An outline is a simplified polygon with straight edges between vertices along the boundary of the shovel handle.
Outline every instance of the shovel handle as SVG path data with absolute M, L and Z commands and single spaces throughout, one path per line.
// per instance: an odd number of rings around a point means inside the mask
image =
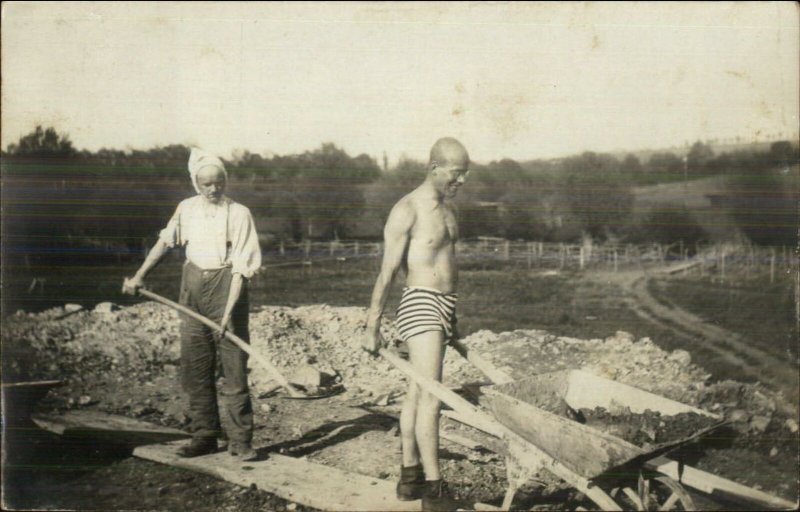
M 225 337 L 235 344 L 235 345 L 258 361 L 279 384 L 286 389 L 291 396 L 299 398 L 306 396 L 293 386 L 289 382 L 271 362 L 265 358 L 242 339 L 229 331 L 226 331 Z M 222 328 L 220 325 L 204 316 L 199 314 L 184 306 L 150 291 L 139 287 L 138 292 L 143 296 L 172 308 L 200 322 L 209 327 L 218 331 Z

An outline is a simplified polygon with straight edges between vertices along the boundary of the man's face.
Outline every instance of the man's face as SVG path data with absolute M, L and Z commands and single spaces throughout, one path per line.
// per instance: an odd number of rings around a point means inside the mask
M 221 170 L 211 167 L 207 167 L 200 170 L 197 176 L 197 184 L 201 195 L 208 201 L 214 204 L 219 203 L 224 193 L 226 185 L 225 175 Z
M 464 183 L 469 173 L 468 163 L 455 163 L 453 164 L 446 164 L 435 169 L 438 178 L 437 182 L 439 190 L 445 197 L 450 198 L 455 197 L 459 189 Z

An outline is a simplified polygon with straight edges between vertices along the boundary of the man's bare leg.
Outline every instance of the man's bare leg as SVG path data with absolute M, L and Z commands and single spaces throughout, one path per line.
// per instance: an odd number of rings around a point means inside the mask
M 429 393 L 419 389 L 416 404 L 416 414 L 414 426 L 414 434 L 417 448 L 425 473 L 426 480 L 440 480 L 439 463 L 439 413 L 441 405 L 439 400 Z M 429 331 L 413 337 L 408 340 L 410 361 L 414 368 L 422 375 L 441 382 L 443 356 L 444 352 L 443 333 L 439 331 Z M 403 458 L 406 460 L 405 445 Z
M 400 419 L 400 423 L 402 454 L 402 465 L 405 467 L 417 466 L 420 462 L 420 456 L 415 433 L 415 428 L 417 413 L 418 402 L 420 394 L 420 388 L 413 382 L 411 382 L 401 411 Z

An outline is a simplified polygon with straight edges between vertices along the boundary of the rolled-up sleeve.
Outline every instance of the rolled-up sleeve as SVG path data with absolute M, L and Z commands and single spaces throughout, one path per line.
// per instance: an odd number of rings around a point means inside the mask
M 253 218 L 249 210 L 244 207 L 237 226 L 233 229 L 232 238 L 231 257 L 232 273 L 238 273 L 249 280 L 261 267 L 262 259 L 260 245 Z
M 159 235 L 159 239 L 165 243 L 169 248 L 173 248 L 177 245 L 181 245 L 180 226 L 179 218 L 181 209 L 179 205 L 165 228 L 160 231 Z

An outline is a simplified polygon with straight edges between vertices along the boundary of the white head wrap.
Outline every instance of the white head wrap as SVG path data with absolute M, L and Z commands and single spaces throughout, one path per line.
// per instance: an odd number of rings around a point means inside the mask
M 197 183 L 197 175 L 202 168 L 209 167 L 214 167 L 222 171 L 225 176 L 226 182 L 228 177 L 227 172 L 221 159 L 199 148 L 192 148 L 188 164 L 188 169 L 193 186 L 198 194 L 200 193 L 199 187 Z

